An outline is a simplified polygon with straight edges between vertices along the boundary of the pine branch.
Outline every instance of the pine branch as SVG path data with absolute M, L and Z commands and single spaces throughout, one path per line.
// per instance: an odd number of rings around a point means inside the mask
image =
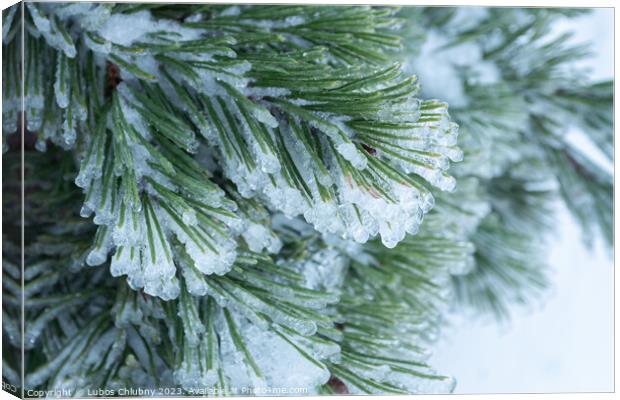
M 582 128 L 608 157 L 611 149 L 611 84 L 590 84 L 582 75 L 568 74 L 566 65 L 587 52 L 566 45 L 567 37 L 549 40 L 548 24 L 564 14 L 553 10 L 490 10 L 465 20 L 459 10 L 374 7 L 176 5 L 155 4 L 25 3 L 25 41 L 20 40 L 22 9 L 16 6 L 3 11 L 3 107 L 5 232 L 19 232 L 20 159 L 16 153 L 23 78 L 27 136 L 39 152 L 26 145 L 27 238 L 25 278 L 27 342 L 26 385 L 33 388 L 74 388 L 171 387 L 186 395 L 199 395 L 207 387 L 229 395 L 234 387 L 305 387 L 312 393 L 419 393 L 452 391 L 454 380 L 436 372 L 425 362 L 453 289 L 459 302 L 502 314 L 511 303 L 528 301 L 545 286 L 544 234 L 551 226 L 550 202 L 561 195 L 587 231 L 611 237 L 611 178 L 564 137 L 566 120 Z M 20 249 L 14 235 L 3 239 L 3 328 L 10 345 L 19 347 Z M 412 76 L 412 58 L 437 71 L 448 69 L 457 84 L 444 94 L 457 100 L 448 115 L 448 103 L 424 96 L 425 80 Z M 468 45 L 480 58 L 468 64 L 444 55 Z M 14 379 L 20 359 L 4 355 L 4 378 Z M 444 37 L 430 52 L 423 36 L 431 27 Z M 452 117 L 465 128 L 457 146 L 457 127 Z

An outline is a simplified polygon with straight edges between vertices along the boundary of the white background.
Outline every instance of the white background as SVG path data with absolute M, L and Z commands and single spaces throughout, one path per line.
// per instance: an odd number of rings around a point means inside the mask
M 556 234 L 552 239 L 549 256 L 552 286 L 543 299 L 529 308 L 519 307 L 513 309 L 512 320 L 499 326 L 494 320 L 484 320 L 453 314 L 448 317 L 449 326 L 445 329 L 430 362 L 438 371 L 458 377 L 455 393 L 521 393 L 599 391 L 613 391 L 613 353 L 614 349 L 613 322 L 613 257 L 600 246 L 590 251 L 582 243 L 579 229 L 566 210 L 558 203 Z M 588 16 L 561 22 L 554 29 L 558 31 L 572 30 L 576 32 L 575 41 L 589 41 L 596 56 L 579 65 L 591 67 L 593 79 L 613 78 L 613 9 L 598 9 Z M 571 132 L 579 142 L 579 132 Z

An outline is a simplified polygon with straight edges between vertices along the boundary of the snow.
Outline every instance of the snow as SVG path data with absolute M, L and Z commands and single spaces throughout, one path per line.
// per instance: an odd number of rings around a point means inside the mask
M 343 158 L 350 162 L 356 169 L 362 169 L 366 168 L 367 164 L 367 160 L 364 154 L 360 151 L 357 148 L 353 143 L 349 142 L 345 142 L 340 144 L 336 147 L 337 151 L 341 154 Z
M 181 34 L 184 39 L 193 39 L 198 38 L 199 34 L 196 30 L 182 28 L 179 24 L 168 21 L 155 20 L 147 10 L 129 14 L 114 14 L 103 24 L 98 33 L 104 38 L 116 44 L 129 46 L 139 39 L 143 39 L 149 33 L 165 30 L 177 32 Z
M 26 3 L 26 5 L 35 25 L 40 33 L 44 36 L 48 44 L 64 52 L 67 57 L 72 58 L 76 56 L 77 52 L 74 44 L 70 40 L 66 40 L 52 16 L 52 20 L 42 13 L 38 4 L 36 6 L 32 3 Z

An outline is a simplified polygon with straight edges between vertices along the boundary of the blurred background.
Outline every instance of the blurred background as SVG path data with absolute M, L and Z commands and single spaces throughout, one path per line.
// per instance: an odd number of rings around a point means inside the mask
M 430 362 L 440 372 L 458 377 L 455 393 L 564 392 L 605 392 L 614 390 L 613 377 L 614 358 L 613 313 L 614 284 L 613 256 L 598 243 L 591 249 L 586 248 L 580 236 L 580 230 L 563 205 L 557 204 L 558 222 L 548 255 L 551 268 L 551 286 L 544 297 L 528 307 L 513 307 L 510 320 L 500 323 L 495 320 L 451 313 Z M 593 56 L 577 64 L 590 68 L 592 81 L 612 78 L 614 73 L 614 9 L 595 9 L 591 14 L 569 20 L 559 20 L 553 28 L 558 34 L 567 31 L 575 31 L 574 42 L 590 42 Z M 570 132 L 571 139 L 583 146 L 590 144 L 582 139 L 581 132 L 574 130 Z M 596 157 L 596 149 L 591 146 L 589 151 L 605 168 L 613 170 L 613 166 L 605 163 L 605 157 Z

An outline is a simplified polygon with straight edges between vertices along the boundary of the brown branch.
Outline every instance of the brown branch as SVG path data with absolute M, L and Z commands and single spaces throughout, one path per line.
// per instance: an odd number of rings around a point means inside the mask
M 120 75 L 120 71 L 119 67 L 115 64 L 108 61 L 106 64 L 106 79 L 105 96 L 107 97 L 111 96 L 116 87 L 122 82 L 121 76 Z
M 338 378 L 336 376 L 332 375 L 327 383 L 337 394 L 349 394 L 348 388 L 344 382 Z

